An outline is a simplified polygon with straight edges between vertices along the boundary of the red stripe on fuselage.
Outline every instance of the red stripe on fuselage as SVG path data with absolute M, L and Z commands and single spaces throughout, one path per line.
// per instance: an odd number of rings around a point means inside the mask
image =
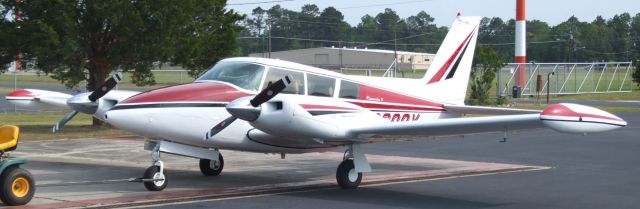
M 180 103 L 203 102 L 230 102 L 241 97 L 254 95 L 239 90 L 229 84 L 217 82 L 198 82 L 173 86 L 148 91 L 138 94 L 119 103 L 122 104 L 157 103 Z M 444 111 L 443 105 L 441 104 L 398 93 L 393 92 L 370 86 L 364 84 L 360 84 L 360 94 L 358 99 L 364 101 L 348 101 L 351 103 L 367 109 L 398 111 Z M 358 110 L 353 108 L 327 105 L 303 104 L 301 106 L 306 109 L 322 109 L 345 110 Z
M 243 92 L 227 84 L 215 82 L 197 82 L 195 83 L 191 83 L 167 87 L 144 92 L 131 97 L 121 102 L 121 104 L 146 103 L 165 102 L 205 102 L 209 101 L 214 102 L 230 102 L 240 97 L 254 95 L 249 93 Z
M 439 70 L 430 80 L 428 83 L 429 84 L 437 82 L 442 78 L 449 68 L 454 61 L 456 57 L 462 56 L 463 55 L 456 56 L 458 55 L 465 44 L 470 38 L 475 30 L 475 27 L 471 32 L 466 38 L 459 46 L 456 50 L 444 64 Z
M 414 97 L 397 93 L 366 85 L 360 83 L 360 89 L 359 100 L 369 101 L 376 102 L 380 102 L 421 106 L 426 106 L 435 108 L 439 110 L 443 109 L 443 105 L 441 104 Z M 362 107 L 367 108 L 382 108 L 382 106 L 389 107 L 397 107 L 405 110 L 413 107 L 407 107 L 407 108 L 395 105 L 391 105 L 379 104 L 363 102 L 350 102 Z M 389 109 L 388 107 L 383 109 Z
M 348 111 L 355 110 L 359 110 L 357 109 L 345 107 L 335 106 L 322 105 L 308 104 L 299 104 L 305 109 L 310 109 L 327 110 L 350 110 Z
M 421 107 L 405 106 L 401 105 L 387 104 L 371 103 L 361 102 L 351 101 L 350 103 L 366 108 L 370 110 L 394 111 L 444 111 L 444 109 L 439 107 Z

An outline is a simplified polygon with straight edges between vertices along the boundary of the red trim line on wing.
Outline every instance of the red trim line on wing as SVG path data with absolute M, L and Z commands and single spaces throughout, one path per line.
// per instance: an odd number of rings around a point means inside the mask
M 593 114 L 583 113 L 579 113 L 565 106 L 560 104 L 557 104 L 547 108 L 541 113 L 541 116 L 560 116 L 575 117 L 579 117 L 584 118 L 584 117 L 600 119 L 611 120 L 615 121 L 624 122 L 622 119 L 605 116 Z
M 6 95 L 6 97 L 34 97 L 35 95 L 34 93 L 25 89 L 18 89 Z
M 445 63 L 439 70 L 430 80 L 427 84 L 438 82 L 444 75 L 454 61 L 457 56 L 460 52 L 463 47 L 468 41 L 473 34 L 475 30 L 475 27 L 471 32 L 466 38 L 459 46 L 456 50 Z

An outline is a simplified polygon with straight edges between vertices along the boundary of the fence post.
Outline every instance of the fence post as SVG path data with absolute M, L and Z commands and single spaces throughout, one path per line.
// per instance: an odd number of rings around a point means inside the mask
M 497 90 L 496 95 L 498 98 L 502 96 L 500 92 L 501 92 L 501 74 L 502 68 L 498 68 L 497 71 Z

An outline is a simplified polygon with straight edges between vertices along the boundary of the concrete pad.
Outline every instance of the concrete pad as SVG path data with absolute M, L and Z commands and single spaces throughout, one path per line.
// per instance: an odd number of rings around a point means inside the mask
M 130 178 L 141 177 L 144 171 L 150 164 L 150 152 L 143 150 L 143 140 L 138 138 L 118 138 L 116 139 L 93 139 L 22 142 L 13 155 L 29 158 L 30 162 L 24 166 L 34 175 L 37 187 L 35 197 L 26 208 L 110 207 L 117 206 L 130 206 L 210 199 L 314 190 L 339 187 L 335 181 L 335 170 L 342 159 L 342 153 L 334 152 L 287 155 L 285 159 L 280 159 L 280 155 L 271 155 L 221 150 L 225 160 L 225 167 L 221 176 L 205 177 L 199 172 L 198 159 L 162 154 L 168 176 L 168 187 L 162 192 L 148 192 L 141 183 L 126 182 Z M 507 164 L 377 155 L 367 155 L 368 160 L 372 163 L 373 173 L 364 174 L 362 185 L 370 185 L 434 179 L 545 169 L 549 167 Z

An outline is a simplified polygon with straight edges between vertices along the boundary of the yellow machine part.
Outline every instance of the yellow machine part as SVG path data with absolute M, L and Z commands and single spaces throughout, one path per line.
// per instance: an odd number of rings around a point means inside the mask
M 9 125 L 3 125 L 5 126 L 0 126 L 0 151 L 7 151 L 17 146 L 19 135 L 19 129 L 17 126 Z

